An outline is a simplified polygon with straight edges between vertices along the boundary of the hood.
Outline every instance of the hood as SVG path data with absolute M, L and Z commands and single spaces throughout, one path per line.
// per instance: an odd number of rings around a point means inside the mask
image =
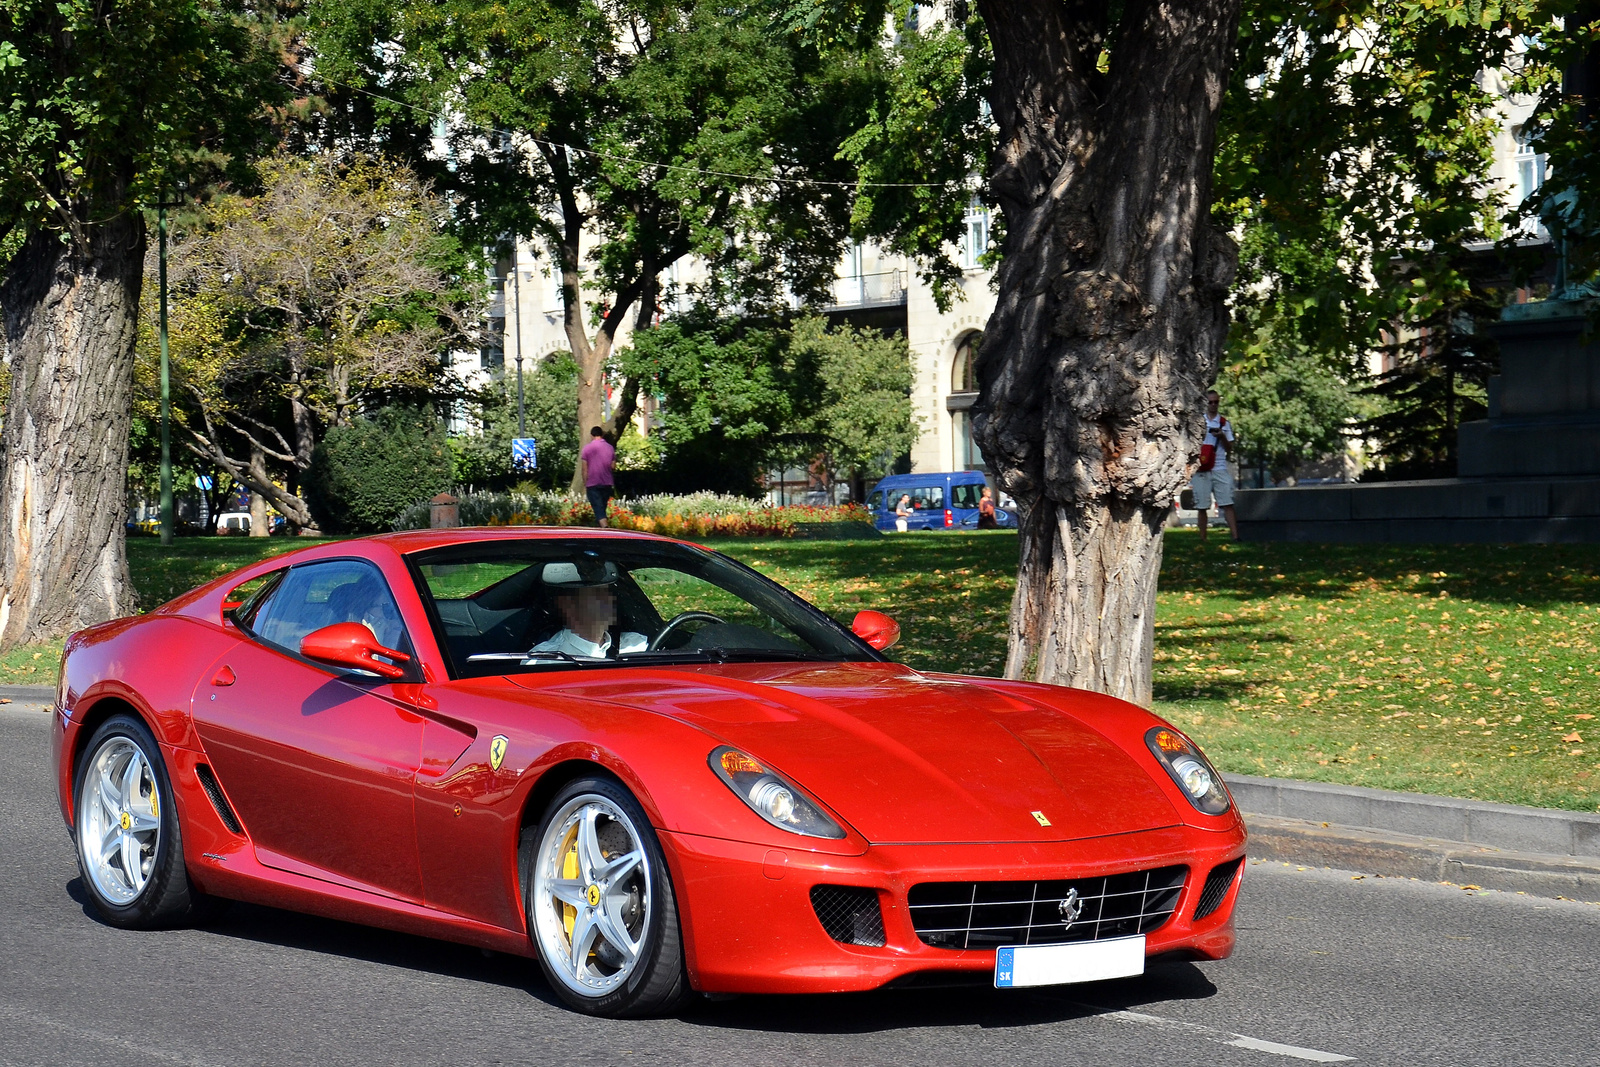
M 925 842 L 1064 841 L 1172 826 L 1182 821 L 1160 788 L 1130 756 L 1082 719 L 990 689 L 979 680 L 926 677 L 899 665 L 882 663 L 823 664 L 757 664 L 596 672 L 551 687 L 549 676 L 521 675 L 510 679 L 526 688 L 627 706 L 677 719 L 749 754 L 818 798 L 873 843 Z

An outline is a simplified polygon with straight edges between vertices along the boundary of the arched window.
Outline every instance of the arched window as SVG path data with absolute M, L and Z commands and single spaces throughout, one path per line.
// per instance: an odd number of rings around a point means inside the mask
M 969 393 L 977 391 L 975 366 L 978 350 L 982 340 L 982 332 L 974 331 L 963 336 L 957 346 L 951 365 L 952 375 L 950 392 L 955 393 Z

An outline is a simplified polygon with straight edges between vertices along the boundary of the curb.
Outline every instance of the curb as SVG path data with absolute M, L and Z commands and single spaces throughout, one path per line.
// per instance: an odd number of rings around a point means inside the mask
M 1416 878 L 1541 896 L 1600 901 L 1600 815 L 1321 783 L 1242 776 L 1224 776 L 1250 831 L 1250 856 L 1331 866 L 1388 876 Z
M 42 705 L 45 710 L 55 701 L 55 691 L 53 687 L 45 686 L 0 686 L 0 699 L 7 699 L 15 705 Z

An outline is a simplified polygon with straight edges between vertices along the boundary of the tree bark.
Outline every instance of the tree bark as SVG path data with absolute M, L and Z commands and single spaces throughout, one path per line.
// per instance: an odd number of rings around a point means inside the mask
M 0 293 L 13 387 L 3 429 L 5 464 L 0 476 L 0 648 L 55 638 L 72 631 L 132 613 L 136 609 L 125 552 L 126 483 L 135 338 L 146 238 L 143 216 L 131 212 L 87 229 L 81 240 L 66 243 L 42 228 L 31 233 L 11 265 Z
M 1104 5 L 1085 0 L 979 0 L 996 51 L 992 107 L 1001 135 L 991 182 L 1007 223 L 998 299 L 978 358 L 979 398 L 973 409 L 975 439 L 1021 510 L 1018 584 L 1013 603 L 1006 672 L 1150 703 L 1154 609 L 1165 519 L 1199 452 L 1205 388 L 1213 382 L 1227 327 L 1226 294 L 1237 259 L 1232 241 L 1209 225 L 1215 127 L 1237 33 L 1238 0 L 1130 0 L 1113 26 Z

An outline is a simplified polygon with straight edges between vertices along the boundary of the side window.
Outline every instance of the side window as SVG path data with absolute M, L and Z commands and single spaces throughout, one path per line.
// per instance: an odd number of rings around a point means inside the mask
M 911 499 L 911 505 L 914 510 L 943 509 L 943 487 L 935 486 L 913 488 L 907 491 Z
M 874 490 L 867 498 L 866 505 L 869 510 L 874 512 L 879 511 L 882 505 L 883 495 L 883 490 Z
M 253 632 L 264 641 L 297 654 L 303 637 L 316 630 L 338 622 L 358 622 L 367 626 L 383 646 L 409 652 L 398 608 L 379 570 L 371 564 L 354 560 L 338 560 L 294 566 L 254 612 L 250 625 Z
M 958 484 L 951 487 L 952 507 L 966 509 L 976 509 L 979 505 L 981 490 L 979 485 L 971 483 Z

